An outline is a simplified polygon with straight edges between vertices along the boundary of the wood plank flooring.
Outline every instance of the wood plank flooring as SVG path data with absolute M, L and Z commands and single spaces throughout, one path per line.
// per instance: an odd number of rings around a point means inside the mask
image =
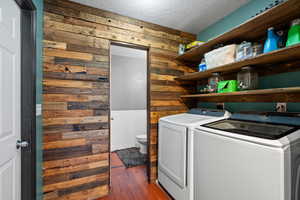
M 97 200 L 170 200 L 171 198 L 155 184 L 149 184 L 147 180 L 146 173 L 146 166 L 142 166 L 134 167 L 126 169 L 121 161 L 118 157 L 116 153 L 111 153 L 111 167 L 112 165 L 111 174 L 112 186 L 110 195 L 106 197 Z

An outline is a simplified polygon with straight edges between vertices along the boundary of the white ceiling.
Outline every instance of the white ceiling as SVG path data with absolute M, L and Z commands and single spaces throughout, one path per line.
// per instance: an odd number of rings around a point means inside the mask
M 208 26 L 221 19 L 238 8 L 250 1 L 251 0 L 72 0 L 72 1 L 98 8 L 114 12 L 123 15 L 168 27 L 196 34 Z

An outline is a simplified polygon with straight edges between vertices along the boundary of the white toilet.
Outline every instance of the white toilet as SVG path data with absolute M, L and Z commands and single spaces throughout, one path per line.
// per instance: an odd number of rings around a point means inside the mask
M 143 154 L 147 154 L 147 135 L 145 134 L 143 135 L 137 135 L 136 137 L 137 145 L 140 149 L 140 153 Z

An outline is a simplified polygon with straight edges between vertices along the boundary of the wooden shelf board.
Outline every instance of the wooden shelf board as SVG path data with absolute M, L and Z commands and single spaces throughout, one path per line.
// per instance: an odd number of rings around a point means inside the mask
M 255 66 L 264 67 L 260 65 L 273 64 L 286 62 L 288 61 L 299 60 L 300 56 L 300 44 L 299 44 L 291 46 L 271 52 L 264 54 L 259 55 L 255 57 L 221 66 L 213 69 L 202 72 L 196 72 L 177 77 L 176 80 L 182 81 L 193 80 L 199 80 L 205 78 L 209 78 L 214 72 L 229 73 L 235 72 L 240 70 L 242 67 L 250 65 Z
M 241 91 L 229 93 L 218 93 L 200 94 L 182 95 L 181 98 L 188 99 L 196 99 L 200 101 L 207 102 L 300 102 L 300 87 L 291 87 L 287 88 L 281 88 L 267 89 L 257 90 Z
M 212 49 L 214 45 L 222 43 L 229 44 L 229 43 L 240 42 L 245 40 L 252 41 L 265 36 L 268 28 L 272 26 L 276 28 L 280 29 L 289 25 L 292 20 L 300 17 L 300 0 L 289 0 L 257 16 L 252 18 L 240 25 L 227 32 L 216 37 L 212 39 L 200 46 L 190 50 L 179 56 L 175 59 L 186 63 L 195 62 L 200 62 L 204 54 Z

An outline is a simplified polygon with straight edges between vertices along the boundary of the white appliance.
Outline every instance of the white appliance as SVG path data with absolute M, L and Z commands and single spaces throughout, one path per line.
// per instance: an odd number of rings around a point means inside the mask
M 227 112 L 212 110 L 207 110 L 193 109 L 188 113 L 180 114 L 164 117 L 159 120 L 158 151 L 158 181 L 167 191 L 174 198 L 177 200 L 189 200 L 193 199 L 193 164 L 192 159 L 193 155 L 192 141 L 193 139 L 191 134 L 192 128 L 201 124 L 216 121 L 228 117 Z
M 199 126 L 194 131 L 194 199 L 198 200 L 300 200 L 300 132 L 299 128 L 300 122 L 300 117 L 269 116 L 251 115 L 232 115 L 232 118 Z

